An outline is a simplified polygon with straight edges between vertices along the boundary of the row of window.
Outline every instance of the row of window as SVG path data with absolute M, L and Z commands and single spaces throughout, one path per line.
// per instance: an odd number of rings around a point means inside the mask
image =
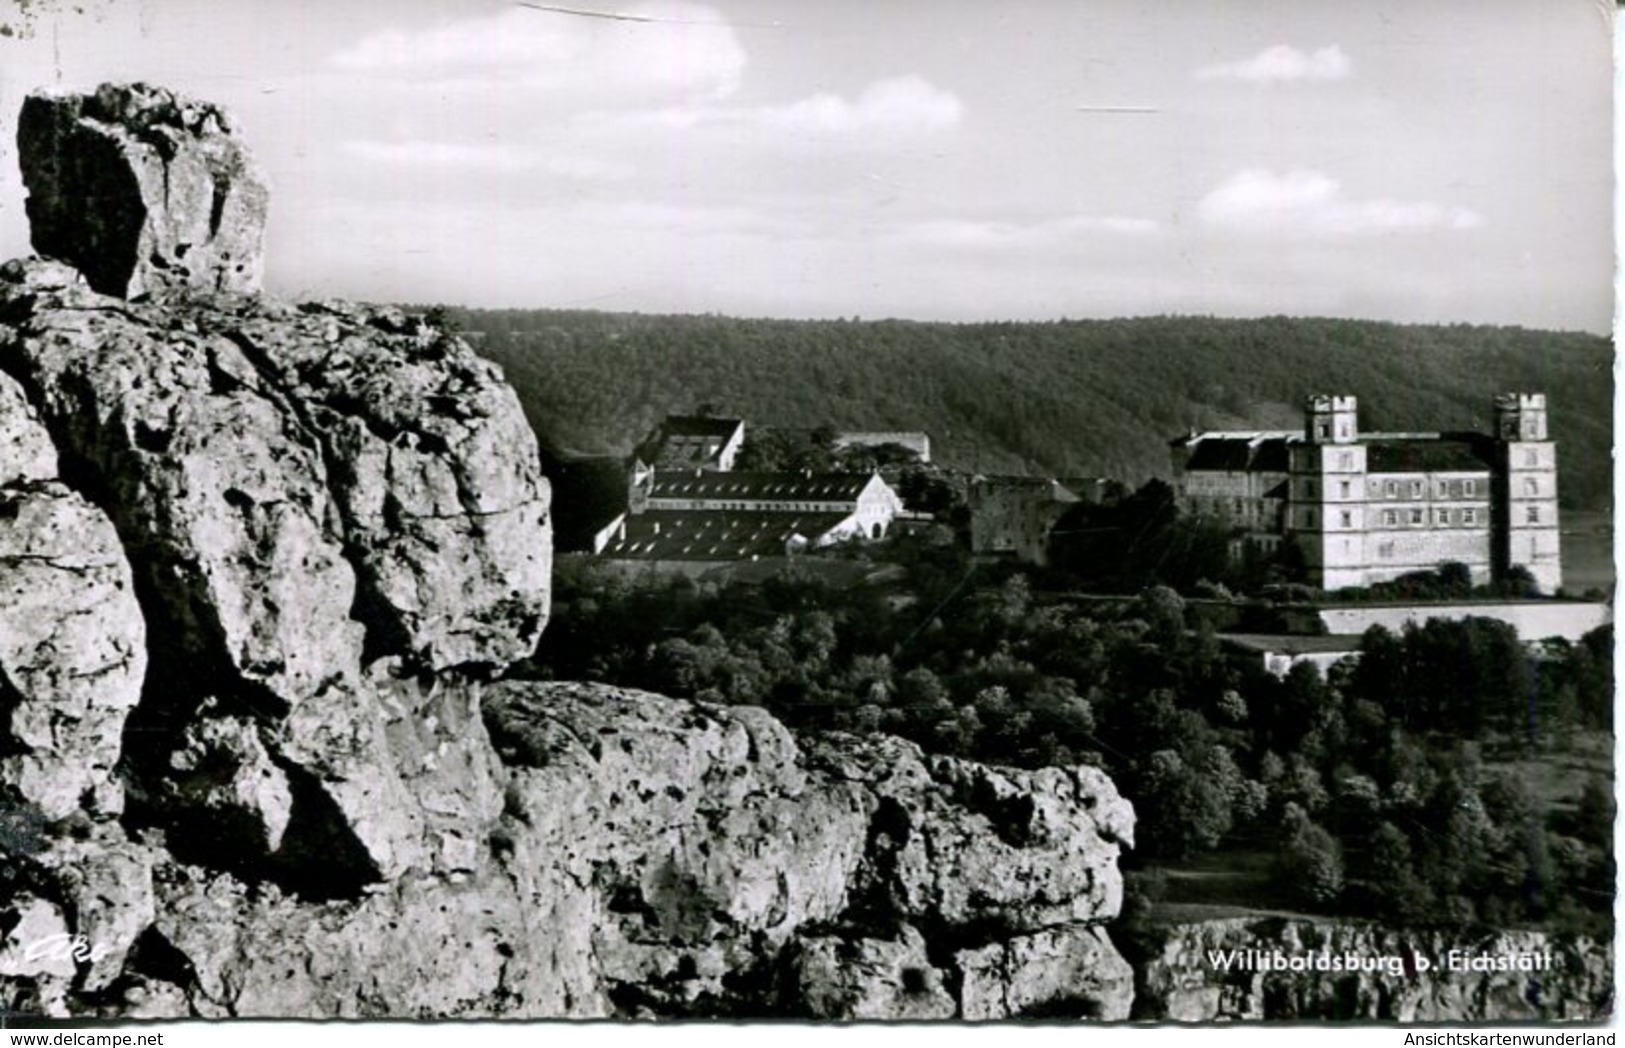
M 1426 481 L 1419 479 L 1409 481 L 1387 480 L 1382 482 L 1380 488 L 1373 482 L 1370 494 L 1391 499 L 1408 497 L 1415 499 L 1422 498 L 1427 490 Z M 1472 498 L 1486 492 L 1481 482 L 1475 479 L 1439 480 L 1434 485 L 1434 496 L 1440 498 Z M 1354 497 L 1353 481 L 1341 480 L 1335 483 L 1338 497 L 1346 500 Z M 1312 480 L 1304 481 L 1305 497 L 1312 499 L 1318 497 L 1318 484 Z M 1524 485 L 1526 494 L 1539 494 L 1538 483 L 1534 478 L 1526 478 Z
M 1537 467 L 1541 465 L 1539 449 L 1535 448 L 1526 448 L 1523 452 L 1523 466 L 1528 467 Z M 1338 468 L 1342 470 L 1352 470 L 1356 468 L 1355 457 L 1352 452 L 1345 451 L 1338 454 Z
M 1266 511 L 1263 502 L 1256 500 L 1236 498 L 1229 500 L 1230 514 L 1234 517 L 1244 517 L 1252 519 L 1265 515 Z M 1214 512 L 1223 512 L 1224 499 L 1214 498 L 1212 504 Z
M 1382 482 L 1380 489 L 1373 485 L 1371 494 L 1391 498 L 1421 498 L 1426 490 L 1426 482 L 1419 479 L 1404 481 L 1390 479 Z M 1441 498 L 1470 498 L 1479 495 L 1485 486 L 1475 479 L 1437 480 L 1434 485 L 1434 496 Z M 1541 495 L 1541 484 L 1537 477 L 1523 477 L 1521 485 L 1524 495 L 1535 496 Z M 1353 482 L 1346 480 L 1336 481 L 1336 489 L 1340 497 L 1346 499 L 1351 498 L 1353 493 Z M 1304 481 L 1305 496 L 1312 498 L 1317 496 L 1318 485 L 1314 480 Z
M 1435 527 L 1460 526 L 1475 526 L 1481 523 L 1481 514 L 1477 508 L 1465 508 L 1454 510 L 1440 508 L 1433 511 L 1433 523 Z M 1383 527 L 1422 526 L 1428 521 L 1426 509 L 1414 508 L 1404 510 L 1386 509 L 1381 512 L 1380 520 Z M 1350 514 L 1344 513 L 1345 520 L 1349 519 Z
M 718 511 L 793 512 L 851 512 L 854 504 L 841 502 L 786 502 L 766 499 L 747 501 L 730 501 L 685 499 L 677 500 L 657 495 L 650 498 L 650 509 L 683 509 L 697 512 Z M 680 506 L 669 506 L 662 504 L 674 501 L 682 502 Z
M 1469 527 L 1489 523 L 1477 508 L 1448 509 L 1440 508 L 1433 511 L 1432 522 L 1435 527 L 1461 526 Z M 1406 510 L 1386 509 L 1381 512 L 1380 518 L 1381 526 L 1385 528 L 1425 526 L 1429 520 L 1428 511 L 1422 508 L 1411 508 Z M 1540 506 L 1527 506 L 1524 513 L 1524 522 L 1528 524 L 1539 524 L 1542 520 Z M 1352 511 L 1345 510 L 1338 513 L 1338 526 L 1345 528 L 1355 528 L 1354 515 Z M 1316 512 L 1308 509 L 1305 518 L 1306 527 L 1316 526 Z

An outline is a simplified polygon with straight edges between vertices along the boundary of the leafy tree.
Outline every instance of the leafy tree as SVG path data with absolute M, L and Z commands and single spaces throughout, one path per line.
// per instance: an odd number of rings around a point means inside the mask
M 1276 868 L 1277 884 L 1292 897 L 1312 907 L 1325 907 L 1336 901 L 1343 888 L 1343 866 L 1341 850 L 1336 840 L 1323 828 L 1311 820 L 1306 812 L 1295 803 L 1289 803 L 1284 811 L 1278 837 L 1279 856 Z
M 1605 780 L 1597 777 L 1589 778 L 1580 796 L 1575 823 L 1575 834 L 1582 842 L 1601 849 L 1611 849 L 1614 836 L 1614 827 L 1616 808 L 1614 794 Z
M 1405 672 L 1406 664 L 1405 650 L 1400 641 L 1391 631 L 1380 625 L 1373 625 L 1365 631 L 1359 644 L 1360 656 L 1355 665 L 1350 683 L 1355 697 L 1374 703 L 1401 725 L 1411 725 L 1412 719 L 1407 702 L 1410 692 Z
M 1452 561 L 1440 565 L 1434 570 L 1440 595 L 1445 598 L 1470 596 L 1472 590 L 1472 579 L 1470 570 L 1466 564 Z
M 1500 595 L 1518 599 L 1541 596 L 1541 591 L 1538 582 L 1527 568 L 1521 564 L 1508 567 L 1495 582 L 1495 589 Z
M 1138 792 L 1145 850 L 1149 855 L 1181 858 L 1216 847 L 1232 826 L 1231 805 L 1224 783 L 1217 782 L 1189 764 L 1175 750 L 1159 750 L 1149 755 Z
M 1300 753 L 1292 752 L 1288 758 L 1285 772 L 1274 786 L 1277 795 L 1286 807 L 1297 807 L 1311 815 L 1320 813 L 1329 803 L 1330 796 L 1325 787 L 1320 771 Z
M 910 466 L 901 471 L 894 486 L 906 509 L 911 511 L 929 513 L 940 522 L 948 523 L 955 511 L 964 511 L 965 498 L 961 489 L 939 470 L 924 466 Z
M 746 438 L 735 459 L 735 469 L 748 472 L 786 472 L 796 468 L 799 456 L 803 449 L 802 443 L 785 430 L 765 426 L 748 428 Z
M 1564 677 L 1573 687 L 1581 721 L 1589 727 L 1607 731 L 1613 730 L 1614 677 L 1613 672 L 1613 625 L 1608 624 L 1589 632 L 1572 648 L 1563 668 Z
M 887 442 L 874 445 L 855 445 L 833 452 L 836 467 L 842 471 L 859 472 L 894 472 L 905 466 L 919 465 L 919 455 L 914 449 L 898 443 Z
M 947 324 L 770 320 L 614 314 L 563 310 L 468 310 L 465 324 L 488 335 L 479 349 L 503 365 L 544 445 L 591 454 L 628 453 L 632 441 L 666 414 L 706 401 L 725 404 L 744 417 L 789 427 L 891 428 L 928 431 L 937 461 L 963 469 L 1059 476 L 1143 477 L 1169 474 L 1167 439 L 1191 426 L 1222 425 L 1240 415 L 1262 425 L 1297 425 L 1294 411 L 1260 418 L 1257 404 L 1294 404 L 1303 393 L 1303 375 L 1317 375 L 1325 386 L 1359 394 L 1367 426 L 1433 430 L 1470 428 L 1494 393 L 1523 384 L 1529 359 L 1542 360 L 1542 383 L 1553 404 L 1552 435 L 1562 446 L 1559 489 L 1568 504 L 1604 507 L 1611 496 L 1612 348 L 1608 339 L 1591 335 L 1466 326 L 1420 326 L 1286 318 L 1247 320 L 1173 317 L 1021 324 Z
M 1244 697 L 1234 689 L 1225 689 L 1221 694 L 1216 704 L 1216 711 L 1221 722 L 1237 726 L 1244 725 L 1248 720 L 1248 706 Z
M 783 472 L 811 471 L 817 473 L 835 471 L 840 464 L 834 448 L 835 431 L 824 425 L 808 434 L 771 426 L 758 426 L 747 429 L 745 442 L 735 460 L 735 468 L 742 471 Z
M 1266 715 L 1268 723 L 1267 730 L 1277 749 L 1287 752 L 1299 751 L 1307 737 L 1324 723 L 1332 698 L 1317 666 L 1308 662 L 1299 662 L 1291 667 L 1281 685 L 1267 693 L 1272 698 Z
M 1410 841 L 1406 834 L 1391 822 L 1383 822 L 1373 835 L 1370 850 L 1372 866 L 1370 876 L 1372 896 L 1379 901 L 1383 916 L 1403 924 L 1415 924 L 1424 921 L 1429 913 L 1431 903 L 1430 894 L 1415 872 Z
M 1149 624 L 1148 640 L 1167 649 L 1176 649 L 1182 645 L 1184 638 L 1186 604 L 1177 592 L 1166 586 L 1153 586 L 1141 592 L 1136 601 L 1136 611 Z
M 1371 833 L 1376 827 L 1382 808 L 1381 788 L 1368 776 L 1348 769 L 1336 777 L 1331 807 L 1331 823 L 1336 829 L 1340 838 L 1362 837 Z

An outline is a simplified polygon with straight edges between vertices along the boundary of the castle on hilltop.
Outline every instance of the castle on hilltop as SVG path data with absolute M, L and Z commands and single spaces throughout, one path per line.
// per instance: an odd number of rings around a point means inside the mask
M 1171 442 L 1177 490 L 1185 512 L 1230 524 L 1241 544 L 1269 550 L 1289 540 L 1300 548 L 1310 584 L 1328 590 L 1367 586 L 1456 561 L 1468 567 L 1475 585 L 1505 576 L 1516 567 L 1528 571 L 1543 592 L 1554 593 L 1562 584 L 1555 443 L 1548 438 L 1546 396 L 1538 393 L 1506 393 L 1494 397 L 1494 433 L 1360 432 L 1355 396 L 1314 395 L 1306 398 L 1303 431 L 1195 431 Z

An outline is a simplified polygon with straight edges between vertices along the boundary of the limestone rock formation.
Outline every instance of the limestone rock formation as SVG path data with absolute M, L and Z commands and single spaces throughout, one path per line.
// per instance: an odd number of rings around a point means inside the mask
M 1102 927 L 1079 924 L 1040 931 L 957 954 L 956 960 L 961 979 L 962 1014 L 965 1019 L 986 1020 L 1025 1016 L 1050 1018 L 1073 1017 L 1118 1021 L 1129 1018 L 1134 997 L 1134 974 Z
M 763 710 L 702 705 L 597 686 L 498 681 L 506 668 L 532 651 L 547 619 L 551 560 L 548 489 L 533 436 L 500 373 L 447 331 L 396 310 L 330 302 L 290 304 L 254 294 L 264 191 L 216 109 L 140 85 L 29 98 L 19 136 L 39 257 L 0 265 L 0 995 L 9 1009 L 109 1017 L 800 1016 L 836 1019 L 1128 1015 L 1131 989 L 1102 926 L 1121 903 L 1118 850 L 1132 840 L 1133 812 L 1092 768 L 1009 771 L 934 757 L 894 738 L 795 738 Z
M 837 936 L 804 936 L 790 959 L 790 992 L 808 1018 L 866 1021 L 891 1019 L 914 1020 L 950 1019 L 959 1015 L 958 1004 L 944 984 L 944 973 L 933 965 L 923 938 L 913 927 L 906 927 L 894 938 L 844 938 Z
M 132 590 L 131 574 L 113 527 L 103 514 L 60 481 L 52 442 L 16 382 L 0 373 L 0 712 L 0 775 L 46 819 L 63 819 L 83 808 L 104 817 L 118 814 L 123 808 L 123 791 L 111 773 L 118 759 L 125 718 L 138 702 L 146 667 L 145 627 Z
M 279 890 L 191 867 L 159 866 L 156 877 L 157 915 L 146 935 L 150 952 L 186 958 L 179 994 L 160 991 L 150 968 L 139 973 L 153 999 L 206 1016 L 798 1016 L 812 1018 L 999 1018 L 1027 1014 L 1124 1019 L 1133 983 L 1099 925 L 1109 914 L 1096 903 L 1064 899 L 1065 882 L 1027 876 L 1046 852 L 999 842 L 986 811 L 955 804 L 954 791 L 967 775 L 994 774 L 1013 803 L 1051 810 L 1081 784 L 1093 801 L 1044 829 L 1024 828 L 1095 869 L 1094 898 L 1116 897 L 1115 854 L 1131 818 L 1104 777 L 992 772 L 953 760 L 925 758 L 913 745 L 833 736 L 802 744 L 759 709 L 714 707 L 594 685 L 507 683 L 485 691 L 491 739 L 509 767 L 504 812 L 492 827 L 483 859 L 447 876 L 416 870 L 355 898 L 311 905 Z M 992 840 L 982 858 L 989 876 L 1022 884 L 975 912 L 959 910 L 930 864 L 898 862 L 900 852 L 969 838 Z M 1075 917 L 1038 931 L 1023 932 L 1052 901 Z M 845 776 L 884 752 L 889 762 L 857 780 Z
M 876 993 L 896 1004 L 895 1018 L 940 1010 L 960 946 L 1001 943 L 1032 928 L 1090 928 L 1116 912 L 1121 885 L 1115 862 L 1120 845 L 1131 842 L 1133 817 L 1104 776 L 1093 770 L 999 771 L 948 758 L 928 758 L 906 741 L 833 735 L 800 742 L 761 710 L 719 708 L 585 685 L 510 685 L 487 694 L 493 738 L 512 772 L 508 810 L 515 867 L 545 873 L 527 886 L 532 910 L 555 907 L 573 883 L 594 885 L 552 934 L 568 937 L 581 912 L 592 913 L 591 963 L 610 1003 L 660 1014 L 813 1014 L 842 1018 L 874 1017 Z M 817 975 L 829 950 L 868 957 L 904 995 L 869 986 L 854 994 L 832 988 Z M 1077 989 L 1097 1016 L 1126 1018 L 1130 984 L 1121 980 L 1097 997 L 1090 986 Z M 795 945 L 786 955 L 813 1001 L 780 988 L 783 946 Z M 898 959 L 922 957 L 918 943 L 937 961 L 920 967 Z M 843 999 L 852 1010 L 831 1015 Z
M 177 288 L 253 292 L 261 283 L 263 231 L 268 195 L 262 176 L 233 135 L 229 117 L 218 107 L 143 84 L 105 85 L 91 95 L 36 91 L 24 103 L 17 133 L 35 250 L 75 265 L 98 292 L 128 298 Z
M 466 746 L 469 699 L 450 697 L 460 685 L 421 689 L 405 682 L 452 666 L 488 673 L 532 651 L 546 617 L 550 560 L 546 484 L 517 400 L 494 369 L 461 344 L 394 311 L 328 304 L 294 307 L 262 299 L 185 297 L 132 304 L 98 295 L 58 263 L 31 261 L 0 268 L 0 367 L 18 380 L 82 491 L 109 517 L 129 558 L 153 662 L 126 760 L 144 770 L 140 818 L 192 825 L 193 858 L 226 848 L 233 868 L 349 870 L 360 881 L 388 877 L 424 862 L 441 844 L 429 838 L 411 782 L 442 797 L 467 798 L 470 788 L 438 785 L 422 751 Z M 474 807 L 457 815 L 479 822 Z

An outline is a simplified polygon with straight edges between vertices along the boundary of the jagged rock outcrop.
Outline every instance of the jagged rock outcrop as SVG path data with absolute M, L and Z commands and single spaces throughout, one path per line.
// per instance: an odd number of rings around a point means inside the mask
M 452 667 L 488 672 L 530 652 L 545 621 L 550 563 L 546 487 L 516 397 L 467 347 L 394 311 L 328 304 L 295 307 L 260 298 L 177 296 L 132 303 L 98 295 L 59 262 L 27 261 L 0 267 L 0 367 L 23 386 L 74 483 L 110 519 L 129 558 L 154 664 L 123 756 L 142 771 L 139 820 L 188 825 L 190 859 L 230 851 L 229 866 L 297 879 L 307 867 L 330 880 L 345 870 L 358 882 L 387 878 L 428 862 L 441 847 L 421 816 L 423 790 L 441 798 L 487 798 L 452 815 L 472 828 L 494 814 L 495 786 L 442 785 L 424 762 L 469 743 L 454 727 L 473 720 L 454 680 L 438 689 L 413 686 L 413 676 Z
M 945 986 L 943 973 L 933 965 L 923 935 L 909 926 L 895 938 L 845 938 L 838 936 L 801 936 L 788 961 L 788 990 L 807 1018 L 862 1021 L 892 1019 L 917 1021 L 956 1018 L 960 1013 L 953 995 Z
M 18 133 L 40 257 L 0 265 L 0 882 L 0 1008 L 123 1017 L 801 1016 L 837 1019 L 1127 1015 L 1131 987 L 1101 926 L 1120 906 L 1117 851 L 1132 839 L 1132 811 L 1092 768 L 1008 771 L 932 756 L 894 738 L 795 738 L 768 714 L 584 685 L 495 682 L 534 648 L 549 613 L 549 496 L 533 436 L 500 373 L 447 331 L 396 310 L 330 302 L 291 304 L 256 295 L 262 187 L 219 110 L 140 85 L 30 98 Z
M 73 263 L 99 293 L 131 297 L 177 288 L 252 292 L 260 289 L 267 189 L 248 153 L 232 135 L 230 118 L 218 107 L 144 84 L 106 84 L 92 94 L 37 92 L 26 99 L 18 125 L 19 152 L 35 251 Z
M 984 1020 L 1023 1016 L 1038 1018 L 1085 1018 L 1118 1021 L 1129 1018 L 1134 994 L 1134 973 L 1101 926 L 1078 923 L 1028 934 L 955 955 L 961 979 L 961 1015 L 968 1020 Z
M 513 777 L 507 791 L 512 864 L 532 913 L 559 912 L 558 924 L 548 931 L 566 941 L 591 933 L 565 955 L 586 955 L 589 968 L 567 980 L 575 998 L 657 1014 L 824 1014 L 826 1017 L 874 1016 L 874 994 L 891 994 L 872 984 L 854 996 L 820 977 L 819 956 L 833 950 L 893 964 L 908 956 L 930 964 L 903 965 L 882 983 L 909 990 L 894 1000 L 907 1014 L 940 1010 L 943 1000 L 932 988 L 958 985 L 964 952 L 1044 929 L 1089 929 L 1117 911 L 1122 884 L 1116 867 L 1119 846 L 1132 842 L 1132 814 L 1102 773 L 1092 769 L 998 770 L 944 757 L 927 757 L 914 745 L 895 739 L 840 736 L 795 741 L 782 725 L 757 708 L 724 709 L 587 685 L 501 685 L 485 696 L 493 737 Z M 1126 1018 L 1130 984 L 1126 979 L 1076 987 L 1080 1013 Z M 829 1015 L 836 1000 L 849 1000 L 852 1011 Z
M 1124 1019 L 1133 981 L 1099 925 L 1121 889 L 1114 858 L 1131 833 L 1132 815 L 1104 777 L 1091 769 L 1013 773 L 925 755 L 909 743 L 835 736 L 800 743 L 760 709 L 715 707 L 598 685 L 505 683 L 484 695 L 491 736 L 509 770 L 505 811 L 491 832 L 489 858 L 459 877 L 410 874 L 353 899 L 312 906 L 282 892 L 189 868 L 162 868 L 150 942 L 186 960 L 183 996 L 158 995 L 197 1014 L 216 1016 L 798 1016 L 814 1018 L 1000 1018 L 1027 1014 Z M 999 896 L 966 907 L 958 869 L 924 862 L 939 848 L 973 858 Z
M 139 698 L 147 662 L 144 626 L 118 537 L 104 515 L 60 481 L 52 442 L 16 382 L 0 373 L 0 715 L 0 774 L 44 819 L 62 819 L 82 809 L 99 816 L 115 816 L 123 810 L 123 791 L 111 773 L 119 757 L 124 720 Z
M 1595 1021 L 1613 1014 L 1614 973 L 1611 946 L 1582 938 L 1559 942 L 1532 930 L 1469 935 L 1397 930 L 1372 925 L 1264 917 L 1226 919 L 1148 928 L 1124 939 L 1137 973 L 1134 1018 L 1189 1023 L 1235 1020 L 1442 1022 Z M 1297 965 L 1296 970 L 1265 970 L 1279 964 Z

